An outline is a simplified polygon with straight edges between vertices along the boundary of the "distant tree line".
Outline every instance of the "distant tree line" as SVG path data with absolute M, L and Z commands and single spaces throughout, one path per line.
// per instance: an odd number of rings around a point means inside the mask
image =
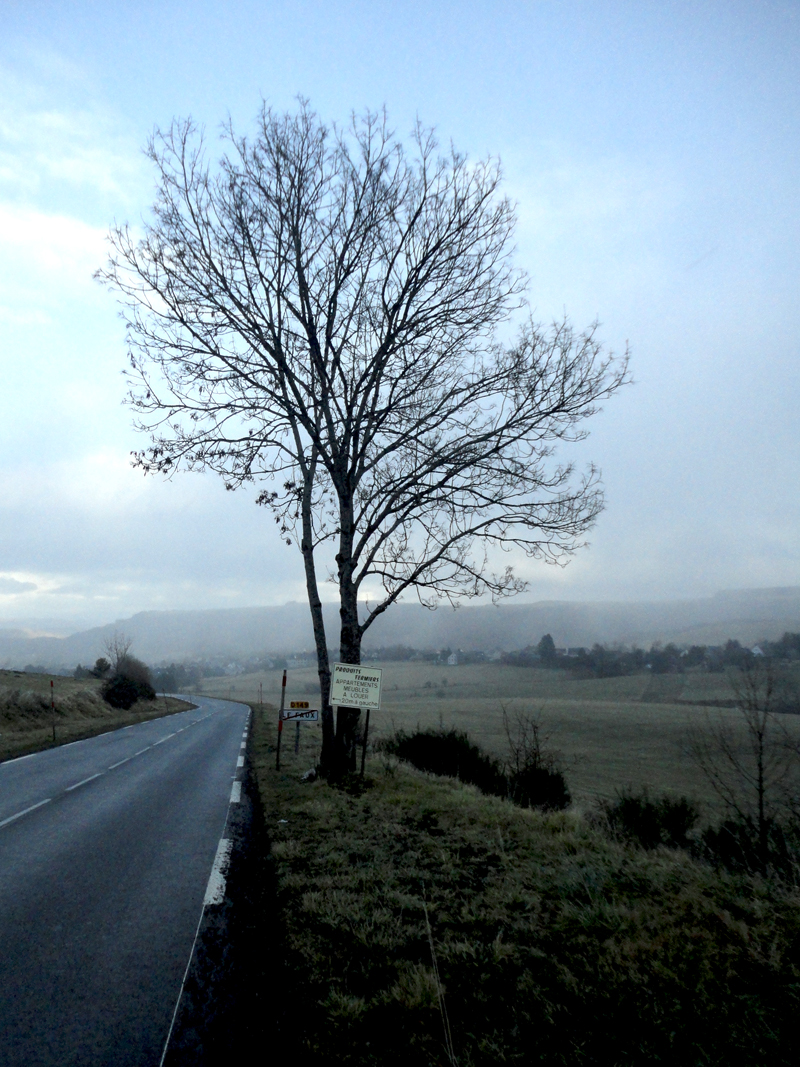
M 364 662 L 416 662 L 438 665 L 447 664 L 455 654 L 459 665 L 495 661 L 512 666 L 566 670 L 583 677 L 609 678 L 648 672 L 654 674 L 679 674 L 691 669 L 720 672 L 733 667 L 743 668 L 762 656 L 775 661 L 792 662 L 800 659 L 800 634 L 786 632 L 778 641 L 762 641 L 751 650 L 732 638 L 721 646 L 697 645 L 682 648 L 674 643 L 654 643 L 648 650 L 636 647 L 608 646 L 596 642 L 591 648 L 558 649 L 550 634 L 545 634 L 538 643 L 516 650 L 495 654 L 482 650 L 466 650 L 459 648 L 420 649 L 401 643 L 364 649 Z M 314 655 L 304 650 L 286 657 L 261 655 L 226 663 L 223 657 L 213 662 L 172 663 L 151 668 L 153 688 L 159 692 L 178 692 L 200 684 L 203 678 L 220 677 L 230 674 L 252 674 L 301 665 L 305 660 L 311 667 L 315 662 Z M 113 667 L 107 658 L 100 657 L 93 667 L 76 666 L 74 678 L 107 678 Z M 330 649 L 330 660 L 336 661 L 335 651 Z
M 545 634 L 537 645 L 530 645 L 520 650 L 504 653 L 501 661 L 509 665 L 569 670 L 583 676 L 601 678 L 631 675 L 647 671 L 654 674 L 680 674 L 693 667 L 712 672 L 721 672 L 730 667 L 743 668 L 762 656 L 774 660 L 788 661 L 800 659 L 800 634 L 787 632 L 777 641 L 763 641 L 751 649 L 742 646 L 738 640 L 730 639 L 722 646 L 693 645 L 688 648 L 681 648 L 673 643 L 665 644 L 655 643 L 647 650 L 639 648 L 609 647 L 596 642 L 591 648 L 557 649 L 551 635 Z

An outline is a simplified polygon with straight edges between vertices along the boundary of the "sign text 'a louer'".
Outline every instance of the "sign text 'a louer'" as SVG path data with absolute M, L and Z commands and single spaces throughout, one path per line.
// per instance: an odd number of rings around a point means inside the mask
M 330 702 L 334 706 L 348 706 L 376 710 L 380 709 L 382 670 L 378 668 L 349 664 L 334 663 L 333 667 Z

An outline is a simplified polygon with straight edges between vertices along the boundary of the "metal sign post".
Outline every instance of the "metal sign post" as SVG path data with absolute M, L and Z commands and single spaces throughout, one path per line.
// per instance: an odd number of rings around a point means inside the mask
M 335 663 L 333 666 L 330 702 L 332 706 L 354 707 L 366 711 L 366 715 L 361 764 L 361 776 L 364 776 L 370 716 L 370 710 L 379 710 L 381 701 L 382 669 L 360 665 Z
M 283 672 L 281 694 L 278 725 L 278 733 L 276 749 L 276 770 L 280 770 L 280 752 L 283 723 L 283 717 L 285 701 L 287 674 L 286 668 Z
M 370 718 L 370 709 L 367 707 L 366 712 L 365 727 L 364 732 L 362 752 L 360 775 L 363 779 L 365 771 L 365 763 L 368 739 L 368 735 Z

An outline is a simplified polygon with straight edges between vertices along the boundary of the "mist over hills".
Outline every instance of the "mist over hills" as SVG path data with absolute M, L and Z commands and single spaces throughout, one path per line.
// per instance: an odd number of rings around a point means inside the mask
M 545 632 L 552 635 L 557 646 L 569 647 L 619 643 L 647 646 L 656 641 L 684 644 L 719 644 L 732 637 L 749 646 L 760 639 L 777 639 L 786 631 L 800 632 L 800 585 L 795 587 L 727 591 L 705 598 L 658 602 L 582 602 L 546 601 L 530 604 L 509 603 L 429 611 L 416 604 L 398 604 L 378 619 L 365 638 L 364 649 L 400 644 L 419 648 L 518 649 L 537 642 Z M 149 611 L 65 637 L 30 637 L 22 629 L 0 629 L 0 666 L 19 668 L 27 664 L 68 667 L 93 662 L 104 650 L 104 643 L 118 630 L 133 640 L 133 652 L 151 664 L 290 653 L 314 648 L 308 606 L 298 602 L 282 606 L 200 611 Z M 325 608 L 325 621 L 331 647 L 338 641 L 338 608 L 332 603 Z

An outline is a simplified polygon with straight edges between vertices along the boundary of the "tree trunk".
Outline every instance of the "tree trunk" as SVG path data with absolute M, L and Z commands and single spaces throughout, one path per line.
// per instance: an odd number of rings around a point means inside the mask
M 357 589 L 352 580 L 353 567 L 352 558 L 353 530 L 351 506 L 342 506 L 341 513 L 340 549 L 337 559 L 340 593 L 340 659 L 342 663 L 360 664 L 361 632 L 358 618 Z M 334 766 L 334 776 L 340 777 L 347 773 L 355 773 L 357 768 L 356 749 L 361 708 L 339 706 L 337 715 Z
M 308 599 L 312 620 L 320 684 L 322 727 L 322 749 L 320 759 L 320 771 L 324 775 L 333 764 L 335 738 L 334 733 L 333 712 L 330 703 L 330 691 L 331 675 L 322 605 L 318 590 L 313 547 L 313 533 L 311 517 L 311 494 L 314 473 L 313 468 L 306 479 L 302 501 L 302 520 L 303 534 L 301 547 L 304 563 Z

